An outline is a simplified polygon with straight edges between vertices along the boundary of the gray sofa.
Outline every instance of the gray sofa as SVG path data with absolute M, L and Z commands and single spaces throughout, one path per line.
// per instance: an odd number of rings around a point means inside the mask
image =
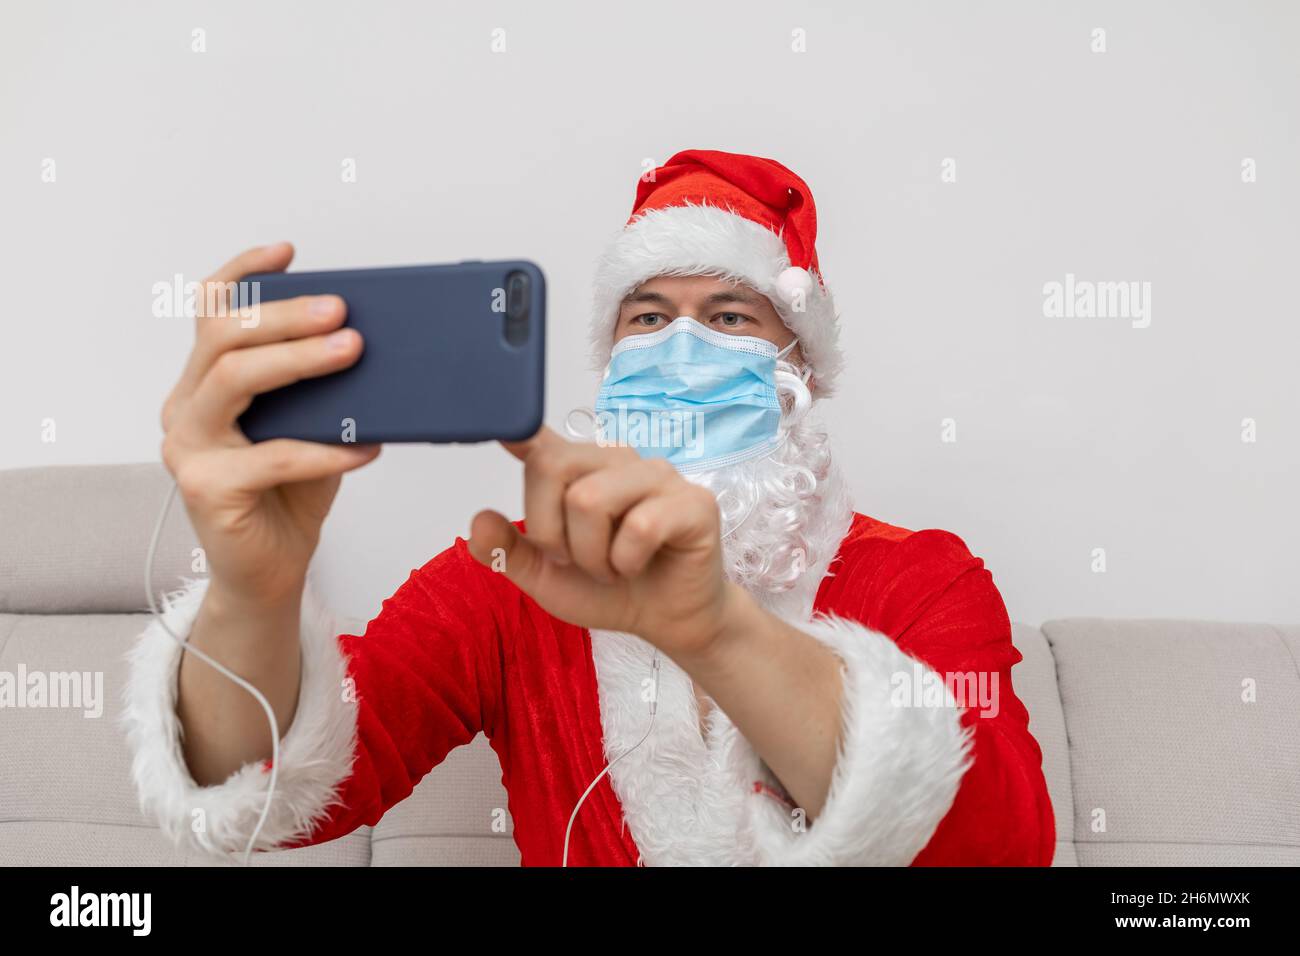
M 1014 628 L 1014 640 L 1024 657 L 1013 673 L 1016 690 L 1030 710 L 1057 818 L 1057 865 L 1300 864 L 1300 627 L 1187 621 L 1070 619 Z M 102 714 L 86 717 L 84 709 L 0 707 L 0 865 L 208 865 L 212 860 L 174 849 L 140 813 L 128 773 L 128 753 L 117 721 L 124 673 L 123 653 L 145 624 L 142 571 L 149 536 L 168 484 L 158 465 L 30 468 L 0 472 L 0 672 L 90 673 L 102 675 Z M 454 753 L 378 824 L 330 844 L 257 857 L 254 865 L 515 865 L 519 858 L 509 834 L 491 833 L 492 809 L 507 806 L 495 756 L 482 738 Z M 191 571 L 192 532 L 179 505 L 172 514 L 154 572 L 159 587 L 172 586 Z

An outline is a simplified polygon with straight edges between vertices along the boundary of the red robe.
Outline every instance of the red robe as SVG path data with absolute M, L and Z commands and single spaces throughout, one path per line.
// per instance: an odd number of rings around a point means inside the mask
M 459 541 L 412 574 L 361 635 L 337 638 L 357 695 L 354 761 L 331 806 L 316 813 L 313 833 L 277 844 L 283 848 L 333 840 L 363 825 L 373 825 L 449 753 L 483 732 L 499 758 L 523 865 L 559 865 L 569 817 L 582 793 L 607 763 L 591 632 L 552 617 L 502 575 L 480 565 Z M 961 709 L 957 718 L 968 731 L 970 762 L 947 810 L 911 862 L 915 865 L 1049 865 L 1055 841 L 1053 814 L 1041 768 L 1041 750 L 1028 729 L 1028 712 L 1012 690 L 1011 667 L 1022 658 L 1011 642 L 1010 620 L 990 574 L 957 536 L 936 529 L 913 533 L 858 514 L 816 596 L 815 611 L 858 623 L 892 640 L 902 652 L 940 674 L 975 672 L 997 677 L 998 705 L 995 717 Z M 608 775 L 585 801 L 572 835 L 568 865 L 632 866 L 642 858 Z M 879 825 L 866 818 L 851 825 Z M 815 835 L 821 818 L 808 825 Z

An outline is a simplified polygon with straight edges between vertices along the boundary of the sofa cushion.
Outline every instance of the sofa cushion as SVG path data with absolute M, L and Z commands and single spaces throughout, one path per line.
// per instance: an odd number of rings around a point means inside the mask
M 170 478 L 159 463 L 0 470 L 0 605 L 0 613 L 81 613 L 136 612 L 148 608 L 143 579 L 148 545 L 170 485 Z M 171 509 L 155 560 L 154 579 L 157 592 L 177 588 L 181 576 L 197 576 L 194 534 L 183 504 L 178 500 Z
M 1300 864 L 1300 632 L 1265 625 L 1147 620 L 1075 619 L 1049 622 L 1042 627 L 1055 657 L 1069 748 L 1075 807 L 1074 838 L 1081 865 L 1207 865 Z
M 372 863 L 378 865 L 519 866 L 520 855 L 515 843 L 499 761 L 487 740 L 481 733 L 468 745 L 455 750 L 417 785 L 410 797 L 390 809 L 372 831 Z
M 73 706 L 6 707 L 0 711 L 0 753 L 4 753 L 4 770 L 0 777 L 0 865 L 205 865 L 212 860 L 175 849 L 140 811 L 129 773 L 130 757 L 120 725 L 126 649 L 147 623 L 148 615 L 107 614 L 81 615 L 0 615 L 0 671 L 16 677 L 25 674 L 61 688 L 59 699 L 47 698 L 47 702 Z M 334 844 L 254 857 L 255 865 L 329 864 L 334 865 L 367 865 L 371 859 L 368 827 Z M 51 675 L 74 675 L 80 680 L 53 679 Z

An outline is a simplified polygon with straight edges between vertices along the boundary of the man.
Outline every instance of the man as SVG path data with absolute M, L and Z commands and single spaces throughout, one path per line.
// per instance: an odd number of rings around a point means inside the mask
M 823 432 L 808 417 L 813 399 L 830 393 L 840 368 L 836 316 L 816 259 L 816 211 L 806 183 L 775 161 L 711 151 L 682 151 L 640 182 L 632 216 L 598 265 L 593 345 L 606 372 L 594 410 L 599 442 L 570 442 L 547 430 L 508 449 L 525 467 L 524 524 L 483 511 L 470 534 L 411 575 L 360 637 L 338 635 L 304 586 L 307 564 L 342 473 L 372 461 L 378 449 L 278 441 L 249 446 L 234 421 L 255 393 L 352 364 L 363 346 L 331 297 L 267 304 L 257 329 L 200 319 L 194 353 L 164 409 L 164 453 L 208 556 L 211 575 L 169 602 L 167 624 L 261 689 L 284 727 L 275 796 L 256 847 L 283 848 L 330 840 L 377 820 L 452 749 L 485 732 L 499 757 L 524 865 L 1049 864 L 1055 835 L 1039 750 L 1011 684 L 1010 620 L 989 574 L 954 534 L 907 531 L 852 512 Z M 127 721 L 141 801 L 171 835 L 217 853 L 239 850 L 251 839 L 266 800 L 271 743 L 262 711 L 248 694 L 179 648 L 156 623 L 132 652 Z M 244 254 L 213 277 L 218 282 L 288 265 L 292 250 L 278 245 Z

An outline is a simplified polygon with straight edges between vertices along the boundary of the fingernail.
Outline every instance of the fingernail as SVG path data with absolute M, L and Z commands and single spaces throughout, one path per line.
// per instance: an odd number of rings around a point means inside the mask
M 333 314 L 337 309 L 338 304 L 337 299 L 331 296 L 323 296 L 316 298 L 311 304 L 310 309 L 313 315 L 321 316 Z
M 353 335 L 352 329 L 343 329 L 329 335 L 326 340 L 326 345 L 329 350 L 337 352 L 346 350 L 350 345 Z

